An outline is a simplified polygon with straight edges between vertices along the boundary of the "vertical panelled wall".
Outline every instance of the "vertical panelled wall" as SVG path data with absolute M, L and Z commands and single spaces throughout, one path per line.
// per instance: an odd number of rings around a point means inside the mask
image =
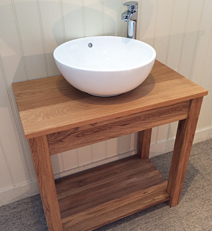
M 83 37 L 99 35 L 107 35 L 126 36 L 126 23 L 121 20 L 121 13 L 126 10 L 123 6 L 124 0 L 0 0 L 0 7 L 0 195 L 0 204 L 18 199 L 37 192 L 37 188 L 28 143 L 24 137 L 16 106 L 11 83 L 51 76 L 59 74 L 54 62 L 52 53 L 55 48 L 62 43 L 69 40 Z M 205 98 L 197 130 L 211 133 L 212 121 L 212 16 L 212 0 L 141 0 L 139 4 L 138 39 L 148 43 L 157 50 L 157 59 L 203 87 L 209 90 L 209 95 Z M 136 134 L 132 134 L 60 154 L 52 157 L 53 168 L 56 177 L 79 171 L 97 165 L 134 154 L 136 145 Z M 153 147 L 158 144 L 163 146 L 157 146 L 157 154 L 164 152 L 163 148 L 174 138 L 176 130 L 176 123 L 159 127 L 153 129 L 152 141 Z

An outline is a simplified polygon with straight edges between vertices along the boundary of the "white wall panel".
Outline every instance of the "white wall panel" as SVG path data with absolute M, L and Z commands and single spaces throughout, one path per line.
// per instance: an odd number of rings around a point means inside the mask
M 159 0 L 157 4 L 157 18 L 155 28 L 155 40 L 154 45 L 155 49 L 157 52 L 157 59 L 163 63 L 167 64 L 168 55 L 168 51 L 170 39 L 170 33 L 172 24 L 174 7 L 173 3 L 175 3 L 173 1 L 161 0 Z M 157 141 L 163 141 L 168 139 L 168 134 L 169 124 L 158 127 L 157 137 Z
M 127 8 L 123 6 L 123 3 L 127 1 L 119 0 L 115 0 L 117 1 L 111 0 L 101 0 L 97 2 L 103 6 L 102 10 L 103 10 L 102 24 L 103 28 L 102 34 L 112 36 L 110 35 L 122 36 L 126 36 L 126 24 L 125 22 L 121 20 L 121 15 Z
M 99 2 L 101 3 L 103 8 L 102 9 L 102 26 L 103 31 L 102 35 L 109 36 L 114 36 L 118 34 L 117 32 L 118 26 L 117 22 L 118 18 L 118 14 L 116 10 L 115 8 L 114 10 L 114 5 L 118 6 L 118 3 L 113 1 L 112 0 L 110 1 L 103 1 Z M 118 11 L 120 10 L 120 4 L 119 6 Z M 121 2 L 119 1 L 118 1 L 119 3 Z
M 202 18 L 201 19 L 203 12 L 204 8 L 205 0 L 200 1 L 198 0 L 194 0 L 190 1 L 189 9 L 186 22 L 186 27 L 184 33 L 183 45 L 181 58 L 180 59 L 180 66 L 178 71 L 183 75 L 188 78 L 191 78 L 191 73 L 194 63 L 195 52 L 197 51 L 197 39 L 200 32 L 200 26 Z
M 83 7 L 84 19 L 85 25 L 84 30 L 85 28 L 85 37 L 94 36 L 102 35 L 103 33 L 103 16 L 102 12 L 103 6 L 99 1 L 94 0 L 90 0 L 88 1 L 84 0 Z
M 26 141 L 24 137 L 22 128 L 16 105 L 12 88 L 12 83 L 26 80 L 27 76 L 25 67 L 26 67 L 23 57 L 23 55 L 20 38 L 17 28 L 17 21 L 14 12 L 14 7 L 10 0 L 2 0 L 0 3 L 0 23 L 1 29 L 0 48 L 1 64 L 3 73 L 2 77 L 4 81 L 4 85 L 2 82 L 1 88 L 3 88 L 1 93 L 5 96 L 1 98 L 1 102 L 2 102 L 6 99 L 4 104 L 8 104 L 8 107 L 4 109 L 4 113 L 7 108 L 9 113 L 12 119 L 11 122 L 12 125 L 5 125 L 4 124 L 5 128 L 10 127 L 14 129 L 15 142 L 17 142 L 21 146 L 19 154 L 17 150 L 17 157 L 18 155 L 24 159 L 28 173 L 29 179 L 32 180 L 35 178 L 33 166 L 29 150 L 28 142 Z M 0 123 L 4 123 L 2 120 Z M 7 29 L 10 28 L 10 30 Z
M 60 73 L 56 66 L 55 61 L 54 61 L 52 52 L 56 47 L 64 42 L 65 42 L 65 33 L 63 12 L 63 8 L 62 1 L 60 0 L 48 0 L 42 1 L 44 0 L 39 0 L 38 3 L 38 13 L 40 20 L 42 34 L 43 46 L 43 50 L 46 62 L 47 68 L 47 72 L 48 76 L 50 76 L 59 75 Z
M 38 2 L 35 0 L 14 0 L 14 5 L 15 9 L 14 10 L 17 17 L 17 22 L 20 33 L 20 36 L 22 41 L 22 45 L 24 53 L 24 57 L 26 65 L 27 72 L 29 77 L 29 79 L 33 79 L 47 76 L 47 66 L 44 54 L 43 44 L 41 31 L 41 27 L 39 18 L 38 7 Z
M 118 138 L 117 143 L 117 148 L 118 154 L 126 153 L 126 152 L 130 151 L 131 147 L 131 135 L 124 135 L 126 136 L 122 136 Z
M 154 46 L 157 52 L 157 59 L 163 63 L 166 63 L 167 61 L 168 54 L 168 50 L 170 38 L 170 34 L 172 22 L 173 18 L 172 19 L 173 13 L 173 9 L 174 11 L 173 5 L 173 1 L 161 0 L 159 0 L 157 6 L 157 18 L 155 28 L 155 41 Z
M 185 37 L 185 32 L 188 13 L 189 7 L 189 0 L 175 0 L 173 3 L 172 20 L 171 22 L 170 35 L 167 53 L 167 57 L 166 64 L 177 72 L 179 69 L 182 53 L 184 37 Z M 167 138 L 170 139 L 174 138 L 176 136 L 176 132 L 178 123 L 174 121 L 174 123 L 169 124 Z
M 137 149 L 137 137 L 138 139 L 137 133 L 134 133 L 130 135 L 130 151 L 132 151 L 136 149 Z
M 106 142 L 105 141 L 92 145 L 92 156 L 93 162 L 96 162 L 102 160 L 106 158 Z
M 72 39 L 96 35 L 109 35 L 126 36 L 127 24 L 121 18 L 121 13 L 127 9 L 123 4 L 127 0 L 0 0 L 0 7 L 0 127 L 0 193 L 7 188 L 15 188 L 22 184 L 26 184 L 35 179 L 31 157 L 28 144 L 24 137 L 20 119 L 18 115 L 11 84 L 15 82 L 60 74 L 52 56 L 53 51 L 59 44 Z M 197 129 L 207 132 L 212 126 L 212 65 L 212 0 L 145 0 L 139 2 L 138 27 L 137 38 L 155 47 L 158 59 L 172 68 L 209 90 L 209 94 L 204 101 Z M 54 173 L 58 176 L 79 171 L 92 166 L 106 162 L 107 158 L 111 161 L 135 152 L 136 146 L 137 134 L 131 134 L 89 146 L 62 153 L 51 157 Z M 172 144 L 176 132 L 177 122 L 157 128 L 153 128 L 152 139 L 154 154 L 165 151 L 166 145 Z M 21 189 L 21 194 L 25 195 Z
M 56 174 L 61 173 L 59 172 L 64 171 L 64 167 L 63 156 L 62 157 L 59 153 L 58 155 L 55 155 L 51 156 L 52 167 L 53 169 L 53 173 Z
M 4 158 L 7 164 L 9 164 L 9 170 L 11 177 L 15 184 L 21 184 L 27 182 L 25 181 L 30 181 L 30 174 L 28 170 L 26 165 L 25 158 L 22 153 L 22 148 L 20 142 L 17 138 L 18 138 L 18 132 L 15 123 L 11 108 L 11 105 L 8 96 L 8 92 L 5 84 L 6 80 L 6 76 L 4 70 L 1 58 L 0 56 L 0 137 L 1 149 L 3 150 Z M 4 173 L 0 173 L 1 176 Z M 1 168 L 0 171 L 1 172 Z
M 8 164 L 7 154 L 4 149 L 2 145 L 2 142 L 0 137 L 0 189 L 4 189 L 6 188 L 13 187 L 14 186 L 12 174 L 10 168 L 10 167 Z M 3 94 L 5 94 L 5 92 L 0 86 L 0 113 L 3 113 L 1 109 L 5 106 L 3 104 L 5 103 L 4 99 L 5 99 Z M 3 88 L 4 83 L 3 82 L 3 77 L 1 67 L 0 70 L 0 84 Z M 2 131 L 1 124 L 3 123 L 1 119 L 0 121 L 0 131 Z M 2 119 L 5 116 L 0 114 Z
M 48 0 L 46 1 L 40 0 L 36 2 L 37 6 L 37 11 L 38 19 L 40 26 L 37 30 L 40 29 L 40 33 L 42 41 L 42 49 L 40 51 L 41 55 L 43 52 L 43 56 L 45 61 L 45 65 L 47 76 L 53 76 L 60 75 L 60 73 L 56 66 L 53 56 L 53 52 L 55 48 L 61 44 L 66 41 L 65 22 L 64 8 L 61 0 L 56 0 L 52 1 Z M 54 173 L 56 174 L 64 169 L 64 162 L 62 153 L 52 157 L 52 164 Z
M 0 178 L 0 189 L 4 189 L 8 188 L 12 186 L 14 186 L 13 183 L 12 178 L 10 173 L 9 168 L 5 159 L 6 154 L 4 154 L 3 150 L 0 144 L 0 161 L 1 159 L 0 166 L 1 173 Z
M 90 144 L 89 146 L 85 146 L 78 149 L 76 150 L 78 150 L 78 154 L 79 158 L 78 157 L 79 162 L 79 166 L 83 166 L 93 162 L 92 150 L 92 146 Z
M 174 3 L 173 7 L 174 9 L 172 17 L 172 21 L 171 26 L 169 43 L 168 50 L 167 65 L 176 71 L 178 71 L 179 68 L 182 51 L 183 45 L 184 34 L 186 27 L 186 23 L 189 7 L 189 0 L 175 0 Z
M 22 81 L 26 80 L 26 73 L 24 68 L 23 55 L 21 51 L 22 50 L 20 42 L 19 35 L 17 29 L 17 21 L 15 17 L 14 16 L 14 10 L 10 0 L 1 0 L 0 3 L 0 52 L 5 72 L 7 76 L 7 82 L 10 84 L 14 82 Z
M 139 4 L 138 27 L 138 39 L 139 39 L 151 45 L 152 46 L 154 46 L 155 40 L 155 34 L 156 20 L 157 12 L 158 0 L 151 0 L 147 1 L 140 1 Z
M 210 43 L 205 45 L 207 45 L 207 53 L 205 59 L 205 63 L 204 67 L 203 76 L 200 76 L 200 78 L 204 78 L 204 82 L 201 85 L 209 91 L 207 98 L 206 96 L 203 102 L 203 106 L 201 110 L 200 119 L 199 118 L 198 128 L 202 129 L 203 128 L 207 128 L 211 126 L 212 124 L 212 27 L 211 25 L 210 40 L 209 38 Z
M 211 67 L 212 61 L 212 24 L 207 22 L 212 22 L 212 16 L 211 12 L 212 8 L 212 1 L 206 0 L 202 10 L 202 13 L 199 25 L 199 32 L 197 36 L 197 41 L 195 47 L 195 52 L 193 60 L 193 64 L 191 68 L 191 80 L 197 83 L 205 88 L 209 90 L 211 89 L 212 85 L 212 65 Z M 198 124 L 198 128 L 202 128 L 206 127 L 211 124 L 212 120 L 212 96 L 211 91 L 209 91 L 209 95 L 204 99 L 199 122 Z M 210 105 L 211 107 L 207 107 Z
M 158 0 L 151 0 L 147 1 L 139 1 L 139 6 L 138 25 L 138 39 L 149 44 L 154 47 L 155 47 L 155 39 L 157 19 L 158 9 Z M 158 127 L 156 127 L 152 129 L 152 133 L 151 142 L 152 144 L 157 143 Z M 158 53 L 158 51 L 155 52 Z
M 84 12 L 83 1 L 81 0 L 74 0 L 70 1 L 66 0 L 62 0 L 62 7 L 63 17 L 57 20 L 64 20 L 65 32 L 65 41 L 69 41 L 68 40 L 80 38 L 85 36 L 85 23 L 84 19 L 85 17 L 83 13 Z M 58 29 L 60 25 L 59 25 L 57 21 L 57 25 Z
M 211 40 L 212 25 L 207 22 L 212 22 L 212 12 L 211 14 L 212 6 L 212 1 L 208 0 L 205 3 L 200 21 L 199 27 L 198 31 L 199 31 L 196 44 L 195 47 L 195 52 L 193 60 L 193 65 L 191 68 L 191 80 L 201 85 L 204 83 L 205 76 L 206 76 L 204 71 L 205 65 L 207 61 L 206 59 L 208 58 L 207 55 L 210 51 L 208 50 L 210 46 Z
M 114 138 L 114 139 L 107 140 L 106 143 L 106 154 L 107 158 L 113 157 L 114 156 L 118 154 L 118 145 L 117 147 L 118 143 L 118 138 Z
M 73 150 L 72 150 L 65 152 L 62 153 L 63 159 L 63 163 L 64 171 L 65 171 L 76 168 L 79 166 L 79 160 L 78 151 L 79 150 L 75 149 Z

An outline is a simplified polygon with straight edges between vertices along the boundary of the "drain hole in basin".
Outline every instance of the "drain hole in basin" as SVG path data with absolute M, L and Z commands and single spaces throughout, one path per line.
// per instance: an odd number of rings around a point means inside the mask
M 92 43 L 88 43 L 88 47 L 91 48 L 93 47 L 93 44 Z

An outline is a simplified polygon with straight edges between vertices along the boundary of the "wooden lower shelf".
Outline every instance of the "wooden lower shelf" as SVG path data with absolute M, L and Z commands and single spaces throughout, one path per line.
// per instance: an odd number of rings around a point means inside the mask
M 136 155 L 122 160 L 117 161 L 95 168 L 57 180 L 56 181 L 56 185 L 62 220 L 63 228 L 65 230 L 92 230 L 142 210 L 149 207 L 168 200 L 171 199 L 166 191 L 167 187 L 167 181 L 162 176 L 149 159 L 139 159 Z

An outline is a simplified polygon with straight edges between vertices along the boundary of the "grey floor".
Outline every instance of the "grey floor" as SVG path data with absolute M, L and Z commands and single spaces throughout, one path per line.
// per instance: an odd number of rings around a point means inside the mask
M 197 144 L 193 146 L 184 184 L 180 203 L 178 206 L 171 208 L 165 203 L 160 204 L 118 221 L 103 227 L 97 230 L 129 231 L 156 230 L 164 231 L 183 230 L 212 230 L 212 140 L 208 140 Z M 41 201 L 39 195 L 38 195 L 0 207 L 0 230 L 47 230 L 47 227 Z M 168 176 L 169 168 L 171 160 L 171 153 L 167 153 L 152 159 L 152 161 L 164 176 L 166 179 Z

